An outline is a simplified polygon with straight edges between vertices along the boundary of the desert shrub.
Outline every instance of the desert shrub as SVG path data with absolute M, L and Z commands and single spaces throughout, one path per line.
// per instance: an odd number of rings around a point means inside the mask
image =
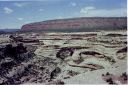
M 57 77 L 57 74 L 61 72 L 61 69 L 58 67 L 56 67 L 51 73 L 50 78 L 51 76 L 51 79 L 55 77 L 56 75 Z
M 10 44 L 6 45 L 4 49 L 4 53 L 3 56 L 6 57 L 10 57 L 18 61 L 22 59 L 21 58 L 22 56 L 20 55 L 27 52 L 26 46 L 25 48 L 22 43 L 18 44 L 17 46 L 13 47 L 12 44 Z M 30 54 L 29 56 L 31 56 Z
M 5 62 L 1 64 L 1 68 L 8 69 L 10 69 L 15 65 L 17 64 L 13 61 L 9 62 Z
M 19 54 L 26 53 L 27 51 L 26 47 L 24 47 L 22 43 L 21 43 L 17 45 L 16 48 L 16 53 Z
M 7 47 L 3 48 L 6 49 L 4 51 L 4 55 L 7 56 L 15 57 L 16 55 L 16 48 L 11 45 L 13 44 L 9 44 L 5 46 Z

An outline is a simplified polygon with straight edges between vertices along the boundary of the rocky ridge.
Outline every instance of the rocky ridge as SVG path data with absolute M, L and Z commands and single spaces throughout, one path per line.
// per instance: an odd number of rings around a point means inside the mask
M 59 31 L 66 32 L 64 31 L 68 32 L 72 32 L 87 31 L 91 31 L 106 30 L 119 30 L 126 29 L 127 27 L 127 22 L 126 17 L 89 17 L 91 18 L 84 17 L 80 17 L 82 18 L 78 18 L 64 19 L 50 20 L 39 22 L 32 23 L 23 25 L 21 29 L 23 31 L 36 31 L 40 30 L 45 31 L 55 31 L 53 32 Z

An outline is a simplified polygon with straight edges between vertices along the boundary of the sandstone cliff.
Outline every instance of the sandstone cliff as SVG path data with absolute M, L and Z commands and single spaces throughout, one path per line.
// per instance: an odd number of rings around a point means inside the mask
M 89 31 L 104 30 L 117 30 L 126 29 L 127 25 L 127 18 L 125 17 L 88 17 L 90 18 L 84 17 L 80 17 L 82 18 L 78 18 L 64 19 L 50 20 L 39 22 L 32 23 L 28 24 L 22 26 L 21 30 L 24 31 L 42 30 L 43 31 Z

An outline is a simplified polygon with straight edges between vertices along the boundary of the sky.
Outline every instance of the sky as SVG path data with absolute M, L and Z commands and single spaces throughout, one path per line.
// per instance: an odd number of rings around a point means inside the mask
M 20 29 L 24 24 L 36 22 L 48 20 L 59 19 L 69 18 L 80 17 L 126 17 L 127 15 L 127 0 L 0 0 L 0 29 Z

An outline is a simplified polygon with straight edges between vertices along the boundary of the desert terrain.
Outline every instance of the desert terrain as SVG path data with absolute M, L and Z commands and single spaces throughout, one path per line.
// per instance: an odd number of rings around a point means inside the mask
M 1 34 L 0 37 L 0 57 L 1 55 L 0 62 L 0 84 L 5 85 L 34 84 L 55 85 L 77 84 L 127 84 L 127 35 L 126 30 L 123 30 L 119 31 L 110 31 L 88 32 L 75 32 L 71 33 L 55 32 L 50 33 L 40 32 L 31 32 L 21 33 L 5 34 Z M 16 51 L 14 52 L 16 53 L 12 53 L 12 50 Z

